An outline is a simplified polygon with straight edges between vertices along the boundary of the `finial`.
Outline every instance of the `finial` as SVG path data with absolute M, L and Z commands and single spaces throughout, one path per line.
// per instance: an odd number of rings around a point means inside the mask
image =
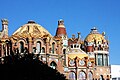
M 90 30 L 98 30 L 96 29 L 98 28 L 94 27 Z
M 73 33 L 72 36 L 73 40 L 75 37 L 75 35 Z
M 78 32 L 78 40 L 80 37 L 80 32 Z
M 29 20 L 28 23 L 35 23 L 35 21 L 31 20 Z
M 94 27 L 92 28 L 90 33 L 94 34 L 99 33 L 96 27 Z
M 61 19 L 58 21 L 58 25 L 64 25 L 64 20 Z
M 8 25 L 8 20 L 7 19 L 3 19 L 1 20 L 2 24 L 3 25 Z
M 104 37 L 106 33 L 104 32 L 102 32 L 102 34 Z

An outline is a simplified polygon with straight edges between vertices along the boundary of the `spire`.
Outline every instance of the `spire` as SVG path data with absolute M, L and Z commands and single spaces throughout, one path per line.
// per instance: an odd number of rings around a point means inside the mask
M 60 19 L 58 22 L 58 27 L 56 33 L 55 37 L 56 36 L 61 37 L 63 35 L 67 35 L 65 26 L 64 25 L 64 20 Z

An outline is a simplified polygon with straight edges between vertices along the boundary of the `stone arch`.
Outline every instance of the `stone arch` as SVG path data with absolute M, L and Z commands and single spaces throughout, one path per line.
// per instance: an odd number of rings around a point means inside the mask
M 20 42 L 22 42 L 20 41 L 24 42 L 25 45 L 26 41 L 23 39 L 21 39 L 16 42 L 17 46 L 19 43 Z
M 42 39 L 38 38 L 34 40 L 34 47 L 35 47 L 37 42 L 40 41 L 42 46 L 43 46 L 44 42 L 43 44 L 44 41 Z

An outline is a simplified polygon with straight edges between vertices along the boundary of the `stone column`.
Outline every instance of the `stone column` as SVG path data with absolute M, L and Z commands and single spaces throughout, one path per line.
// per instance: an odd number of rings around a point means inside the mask
M 61 42 L 60 41 L 57 43 L 58 47 L 58 52 L 57 50 L 58 53 L 56 54 L 62 54 L 61 51 Z
M 5 47 L 6 49 L 6 56 L 8 56 L 7 51 L 8 53 L 7 45 L 7 43 Z
M 96 57 L 95 61 L 96 59 L 96 66 L 98 66 L 98 55 L 99 54 L 95 53 Z
M 1 47 L 2 47 L 1 53 L 1 57 L 4 57 L 4 52 L 3 45 L 4 47 L 3 43 Z
M 89 80 L 89 74 L 88 76 L 89 71 L 89 67 L 88 62 L 89 58 L 87 58 L 86 61 L 87 62 L 86 69 L 86 76 L 87 74 L 86 80 Z
M 49 53 L 49 38 L 47 38 L 46 41 L 46 54 Z
M 109 66 L 109 54 L 107 54 L 107 66 Z
M 10 54 L 10 45 L 9 47 L 9 56 Z
M 32 53 L 32 38 L 30 36 L 29 40 L 29 44 L 28 49 L 29 47 L 28 51 L 29 49 L 29 53 Z

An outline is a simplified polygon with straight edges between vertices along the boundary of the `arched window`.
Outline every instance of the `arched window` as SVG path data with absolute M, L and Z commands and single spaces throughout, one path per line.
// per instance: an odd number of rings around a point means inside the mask
M 66 49 L 63 49 L 63 54 L 66 54 Z
M 37 53 L 41 53 L 41 42 L 39 40 L 36 45 L 36 47 Z
M 19 49 L 20 51 L 18 52 L 23 53 L 24 51 L 24 44 L 21 40 Z
M 93 77 L 92 72 L 89 72 L 88 75 L 89 76 L 89 80 L 93 80 Z
M 70 72 L 69 76 L 69 80 L 75 80 L 75 73 L 74 72 Z
M 42 47 L 42 53 L 45 53 L 45 49 L 46 48 Z
M 54 54 L 55 47 L 55 43 L 52 43 L 52 53 Z
M 56 69 L 57 65 L 53 60 L 50 64 L 50 67 L 54 69 Z
M 86 76 L 85 72 L 81 71 L 81 73 L 80 71 L 78 77 L 79 79 L 80 80 L 86 80 Z

